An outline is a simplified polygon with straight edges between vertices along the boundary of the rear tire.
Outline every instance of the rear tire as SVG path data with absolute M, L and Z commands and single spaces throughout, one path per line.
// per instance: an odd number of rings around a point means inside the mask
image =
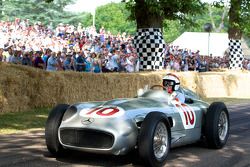
M 230 125 L 229 120 L 229 114 L 227 108 L 224 103 L 220 102 L 215 102 L 211 104 L 208 109 L 205 118 L 205 130 L 206 144 L 207 142 L 209 148 L 219 149 L 223 147 L 226 143 L 229 136 L 229 129 Z
M 59 141 L 58 134 L 58 129 L 61 123 L 63 116 L 69 105 L 65 104 L 58 104 L 57 106 L 53 108 L 49 114 L 46 124 L 45 129 L 45 137 L 47 148 L 52 155 L 56 156 L 60 156 L 63 154 L 64 150 L 62 146 Z
M 165 164 L 168 153 L 169 153 L 171 140 L 170 125 L 168 121 L 168 119 L 165 114 L 158 112 L 152 112 L 147 115 L 144 120 L 141 127 L 138 141 L 138 145 L 139 155 L 146 166 L 157 167 L 163 166 Z

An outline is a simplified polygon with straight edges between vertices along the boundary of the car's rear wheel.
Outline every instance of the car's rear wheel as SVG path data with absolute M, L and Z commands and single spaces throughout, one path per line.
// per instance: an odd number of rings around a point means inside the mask
M 224 103 L 220 102 L 213 102 L 209 107 L 205 117 L 205 133 L 206 141 L 208 145 L 208 147 L 218 149 L 222 148 L 226 143 L 229 136 L 229 125 L 230 127 L 229 118 L 229 114 L 227 108 Z
M 58 134 L 58 129 L 61 123 L 63 116 L 69 105 L 65 104 L 59 104 L 51 110 L 48 117 L 45 128 L 45 138 L 47 147 L 50 153 L 55 156 L 60 156 L 63 154 L 64 150 L 62 146 L 59 141 Z
M 155 167 L 162 166 L 165 164 L 167 156 L 169 152 L 170 148 L 170 142 L 171 136 L 170 129 L 170 125 L 167 118 L 164 113 L 156 112 L 152 112 L 147 115 L 144 120 L 141 127 L 138 141 L 138 145 L 139 155 L 142 159 L 145 165 L 147 166 L 151 166 Z

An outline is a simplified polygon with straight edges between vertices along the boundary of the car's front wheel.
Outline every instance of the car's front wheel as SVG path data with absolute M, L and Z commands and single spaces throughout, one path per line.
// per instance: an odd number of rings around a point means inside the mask
M 205 118 L 205 133 L 206 141 L 208 145 L 208 147 L 218 149 L 222 148 L 226 143 L 229 136 L 229 128 L 230 124 L 229 119 L 229 114 L 227 108 L 224 103 L 220 102 L 215 102 L 211 104 L 208 109 Z
M 156 112 L 152 112 L 147 115 L 144 120 L 141 127 L 139 136 L 138 143 L 139 154 L 143 161 L 146 166 L 150 166 L 155 167 L 162 166 L 165 164 L 167 156 L 169 152 L 170 146 L 171 133 L 170 132 L 170 125 L 167 118 L 164 113 Z
M 51 110 L 48 117 L 45 128 L 45 137 L 47 148 L 52 155 L 57 156 L 61 156 L 64 151 L 63 147 L 62 146 L 59 141 L 58 134 L 58 129 L 61 123 L 63 116 L 69 105 L 65 104 L 59 104 Z

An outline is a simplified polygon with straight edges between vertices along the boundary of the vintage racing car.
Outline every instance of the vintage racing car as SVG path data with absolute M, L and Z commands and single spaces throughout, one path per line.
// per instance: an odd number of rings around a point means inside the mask
M 148 166 L 164 166 L 170 148 L 188 144 L 204 140 L 208 147 L 217 149 L 221 148 L 226 144 L 229 134 L 229 114 L 227 108 L 223 102 L 215 102 L 210 105 L 202 100 L 190 90 L 182 88 L 178 90 L 185 94 L 185 103 L 182 103 L 163 90 L 161 85 L 154 85 L 149 89 L 142 91 L 136 98 L 121 98 L 103 102 L 84 102 L 71 105 L 65 104 L 60 104 L 53 108 L 50 113 L 46 123 L 45 132 L 46 144 L 48 149 L 54 156 L 58 156 L 67 149 L 76 150 L 80 150 L 86 152 L 121 155 L 125 154 L 132 150 L 137 150 L 142 161 Z

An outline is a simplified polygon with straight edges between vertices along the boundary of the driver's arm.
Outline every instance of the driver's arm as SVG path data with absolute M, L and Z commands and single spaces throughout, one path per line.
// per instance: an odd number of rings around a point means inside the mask
M 185 97 L 183 93 L 177 92 L 176 98 L 182 103 L 186 102 L 185 101 Z

